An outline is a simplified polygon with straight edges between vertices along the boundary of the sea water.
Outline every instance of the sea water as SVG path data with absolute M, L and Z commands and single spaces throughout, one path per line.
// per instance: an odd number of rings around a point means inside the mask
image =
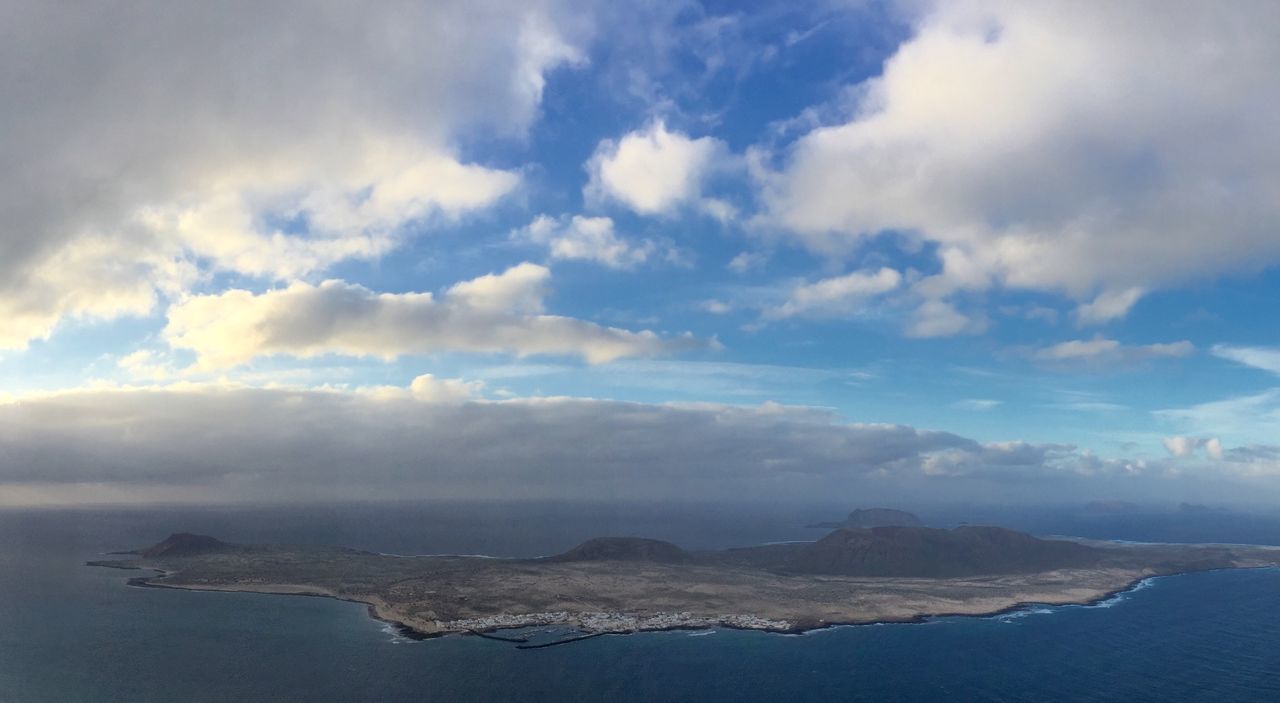
M 523 651 L 504 643 L 465 636 L 413 642 L 367 616 L 364 606 L 327 599 L 126 587 L 129 572 L 82 566 L 105 551 L 140 546 L 178 530 L 209 532 L 228 540 L 335 543 L 394 553 L 480 553 L 514 556 L 554 552 L 592 534 L 647 534 L 700 548 L 806 537 L 798 514 L 720 514 L 710 509 L 679 513 L 531 507 L 458 506 L 426 509 L 327 508 L 322 510 L 0 512 L 0 701 L 458 701 L 462 700 L 761 701 L 794 700 L 885 701 L 1200 701 L 1280 701 L 1280 571 L 1269 569 L 1208 572 L 1148 580 L 1140 588 L 1093 606 L 1039 607 L 988 618 L 943 618 L 920 624 L 841 627 L 795 636 L 723 630 L 608 636 L 550 649 Z

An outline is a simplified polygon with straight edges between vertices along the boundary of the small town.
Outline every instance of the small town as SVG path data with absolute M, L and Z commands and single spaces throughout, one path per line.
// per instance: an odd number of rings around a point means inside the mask
M 495 630 L 550 625 L 571 625 L 590 633 L 618 633 L 675 629 L 696 629 L 718 627 L 775 631 L 784 631 L 792 628 L 792 623 L 743 614 L 704 616 L 683 612 L 642 614 L 597 612 L 576 613 L 565 611 L 522 614 L 505 614 L 437 622 L 438 630 L 447 632 L 474 631 L 482 632 Z

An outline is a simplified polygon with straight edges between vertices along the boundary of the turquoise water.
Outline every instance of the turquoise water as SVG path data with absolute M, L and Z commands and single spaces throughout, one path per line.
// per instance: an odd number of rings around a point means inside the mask
M 946 618 L 923 624 L 837 628 L 798 636 L 719 630 L 706 633 L 672 632 L 610 637 L 538 651 L 519 651 L 506 644 L 466 636 L 410 642 L 367 617 L 363 606 L 316 598 L 201 593 L 125 587 L 128 572 L 82 567 L 81 560 L 168 522 L 170 517 L 66 517 L 0 514 L 0 701 L 449 700 L 713 700 L 975 700 L 1280 701 L 1280 570 L 1223 571 L 1162 578 L 1100 606 L 1044 608 L 993 618 Z M 273 531 L 266 517 L 241 516 L 242 525 L 261 518 L 260 533 Z M 370 519 L 371 542 L 384 532 Z

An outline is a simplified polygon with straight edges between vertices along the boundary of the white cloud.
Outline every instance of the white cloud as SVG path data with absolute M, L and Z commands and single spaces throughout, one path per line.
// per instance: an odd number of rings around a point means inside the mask
M 466 381 L 459 379 L 439 379 L 431 374 L 424 374 L 414 378 L 409 387 L 409 391 L 414 398 L 422 402 L 439 403 L 459 402 L 471 399 L 477 396 L 483 388 L 484 384 L 476 381 Z
M 1078 319 L 1087 325 L 1123 316 L 1145 290 L 1234 271 L 1254 271 L 1280 261 L 1280 243 L 1273 224 L 1280 219 L 1280 139 L 1272 116 L 1280 102 L 1280 48 L 1269 29 L 1280 22 L 1280 6 L 1272 4 L 1010 2 L 928 2 L 915 17 L 912 35 L 885 64 L 882 75 L 860 86 L 857 108 L 845 123 L 812 129 L 787 152 L 781 171 L 761 173 L 766 213 L 762 222 L 787 230 L 815 250 L 842 255 L 883 231 L 907 231 L 936 244 L 943 267 L 928 298 L 943 299 L 955 292 L 1000 286 L 1062 293 L 1079 302 Z
M 979 411 L 988 411 L 993 410 L 1003 404 L 1003 401 L 991 399 L 965 399 L 952 404 L 956 407 L 961 409 Z
M 530 224 L 516 232 L 515 236 L 548 246 L 551 258 L 565 260 L 586 260 L 595 261 L 611 268 L 627 269 L 648 261 L 660 252 L 658 244 L 649 238 L 632 243 L 616 233 L 613 220 L 608 217 L 589 217 L 579 216 L 553 218 L 546 215 L 539 215 Z M 672 247 L 665 247 L 669 255 Z
M 1194 450 L 1199 447 L 1202 440 L 1195 438 L 1180 436 L 1165 437 L 1162 440 L 1163 445 L 1170 454 L 1176 457 L 1183 457 L 1191 455 Z
M 782 305 L 765 310 L 765 318 L 784 318 L 806 314 L 835 315 L 853 312 L 870 298 L 892 291 L 900 285 L 902 277 L 898 271 L 885 267 L 878 270 L 863 270 L 796 286 Z
M 585 190 L 586 198 L 593 201 L 616 200 L 638 213 L 648 215 L 669 214 L 680 206 L 701 201 L 703 182 L 716 166 L 725 148 L 722 142 L 710 137 L 692 139 L 682 133 L 669 131 L 660 119 L 643 129 L 628 133 L 617 141 L 609 140 L 602 141 L 586 165 L 590 178 Z M 728 203 L 717 200 L 703 201 L 702 209 L 718 219 L 730 218 L 733 213 Z
M 1194 353 L 1195 349 L 1194 345 L 1190 342 L 1186 340 L 1166 343 L 1157 343 L 1137 347 L 1136 350 L 1138 356 L 1146 358 L 1155 357 L 1181 357 L 1188 356 Z
M 21 347 L 30 339 L 48 336 L 62 317 L 106 318 L 149 312 L 160 293 L 171 296 L 218 270 L 282 280 L 318 271 L 346 258 L 378 258 L 397 245 L 410 226 L 451 218 L 489 206 L 518 186 L 519 173 L 464 162 L 455 149 L 459 134 L 520 134 L 537 114 L 546 71 L 580 61 L 586 24 L 552 1 L 525 3 L 517 10 L 498 2 L 381 3 L 372 7 L 329 7 L 321 11 L 307 2 L 236 3 L 231 6 L 177 0 L 80 9 L 77 13 L 44 4 L 11 9 L 0 24 L 0 65 L 24 67 L 0 74 L 0 131 L 7 172 L 0 205 L 0 347 Z
M 715 299 L 709 299 L 702 302 L 699 306 L 701 309 L 712 314 L 719 315 L 727 314 L 733 310 L 733 306 L 725 302 Z
M 1280 389 L 1273 388 L 1261 392 L 1191 405 L 1187 407 L 1163 409 L 1153 413 L 1157 418 L 1175 426 L 1180 434 L 1191 436 L 1212 436 L 1232 444 L 1247 444 L 1270 440 L 1280 435 Z
M 604 363 L 623 357 L 660 355 L 711 346 L 688 335 L 664 337 L 650 331 L 633 332 L 566 317 L 541 314 L 549 272 L 543 267 L 527 263 L 455 285 L 438 299 L 430 293 L 377 294 L 360 286 L 334 280 L 315 285 L 300 282 L 258 295 L 246 290 L 232 290 L 212 295 L 191 296 L 171 306 L 163 335 L 172 347 L 194 351 L 201 369 L 235 366 L 262 355 L 281 354 L 304 357 L 332 354 L 392 358 L 400 355 L 441 351 L 579 356 L 591 363 Z
M 1176 342 L 1141 345 L 1125 345 L 1116 340 L 1098 337 L 1088 340 L 1071 340 L 1036 350 L 1033 355 L 1039 359 L 1051 361 L 1112 360 L 1136 360 L 1156 358 L 1169 358 L 1184 357 L 1194 353 L 1195 347 L 1191 342 L 1184 340 Z
M 306 173 L 315 164 L 306 162 L 265 174 L 244 173 L 183 201 L 169 205 L 147 207 L 139 213 L 134 224 L 160 242 L 168 242 L 171 257 L 189 255 L 208 262 L 213 268 L 283 280 L 309 274 L 346 259 L 375 259 L 399 245 L 399 227 L 435 216 L 449 219 L 491 205 L 515 189 L 520 179 L 516 173 L 459 163 L 452 156 L 411 143 L 368 143 L 350 155 L 355 162 L 333 164 L 328 171 Z M 306 223 L 306 234 L 288 234 L 264 222 L 264 214 Z
M 1207 455 L 1212 459 L 1219 461 L 1223 460 L 1224 456 L 1223 446 L 1218 438 L 1210 438 L 1205 441 L 1204 445 Z
M 756 252 L 741 252 L 733 257 L 727 265 L 728 268 L 738 274 L 744 274 L 752 270 L 762 268 L 767 261 L 767 256 L 762 253 Z
M 1124 317 L 1145 292 L 1142 288 L 1135 287 L 1119 290 L 1102 292 L 1092 301 L 1078 306 L 1075 313 L 1078 321 L 1083 325 L 1104 323 L 1116 319 Z
M 414 400 L 426 403 L 447 404 L 481 399 L 485 384 L 481 381 L 469 381 L 451 378 L 439 378 L 432 374 L 423 374 L 414 378 L 407 387 L 383 385 L 350 389 L 337 389 L 327 386 L 310 389 L 314 391 L 350 393 L 381 401 Z M 284 384 L 268 384 L 269 389 L 291 388 Z M 292 387 L 294 390 L 307 390 L 303 387 Z
M 1057 470 L 1087 475 L 1101 470 L 1114 471 L 1114 465 L 1097 466 L 1090 455 L 1079 453 L 1070 445 L 1035 444 L 1019 441 L 989 443 L 975 447 L 947 448 L 924 457 L 921 471 L 930 476 L 958 476 L 1009 473 L 1029 470 L 1042 471 L 1052 466 Z
M 156 303 L 156 286 L 174 287 L 190 279 L 193 274 L 191 267 L 169 260 L 148 250 L 145 246 L 117 242 L 105 237 L 87 236 L 67 242 L 53 250 L 32 255 L 24 266 L 15 261 L 4 261 L 3 251 L 16 248 L 5 244 L 5 237 L 17 234 L 0 224 L 0 349 L 23 349 L 30 339 L 48 338 L 64 315 L 82 319 L 109 319 L 124 315 L 145 315 Z
M 909 336 L 926 338 L 933 337 L 952 336 L 958 334 L 975 334 L 985 330 L 987 326 L 985 319 L 972 317 L 957 310 L 953 304 L 942 300 L 925 300 L 915 311 L 906 331 Z
M 1215 461 L 1222 461 L 1224 457 L 1224 450 L 1219 438 L 1190 437 L 1186 436 L 1170 436 L 1162 439 L 1162 443 L 1169 454 L 1176 458 L 1185 458 L 1194 456 L 1198 450 L 1203 448 L 1207 457 Z
M 1116 340 L 1101 338 L 1097 338 L 1089 340 L 1072 340 L 1060 343 L 1039 350 L 1035 353 L 1038 358 L 1052 360 L 1079 359 L 1086 359 L 1117 354 L 1121 348 L 1121 344 Z
M 712 198 L 703 198 L 699 203 L 699 208 L 706 214 L 723 224 L 728 224 L 737 219 L 739 213 L 737 208 L 730 203 L 722 199 Z
M 176 372 L 172 364 L 154 352 L 146 349 L 140 349 L 118 359 L 116 365 L 134 379 L 143 380 L 162 381 L 174 376 Z
M 1273 373 L 1280 374 L 1280 349 L 1260 347 L 1242 347 L 1218 344 L 1212 347 L 1212 353 L 1216 356 L 1241 364 Z
M 510 268 L 499 274 L 492 273 L 455 284 L 448 289 L 447 298 L 473 310 L 489 312 L 513 311 L 523 313 L 538 313 L 544 311 L 544 303 L 551 272 L 543 266 L 525 262 Z

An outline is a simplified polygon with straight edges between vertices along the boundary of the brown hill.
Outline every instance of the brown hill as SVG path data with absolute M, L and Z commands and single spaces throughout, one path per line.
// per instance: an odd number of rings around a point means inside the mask
M 867 509 L 857 509 L 851 512 L 843 522 L 827 522 L 815 524 L 809 527 L 839 529 L 857 529 L 887 526 L 923 526 L 922 521 L 914 514 L 900 510 L 885 508 L 871 508 Z
M 559 555 L 548 557 L 547 561 L 564 562 L 601 561 L 643 561 L 663 563 L 686 563 L 692 559 L 690 554 L 676 545 L 660 540 L 629 537 L 602 537 L 588 540 Z
M 187 533 L 174 533 L 164 540 L 143 550 L 140 555 L 147 558 L 190 556 L 228 549 L 233 546 L 210 536 Z

